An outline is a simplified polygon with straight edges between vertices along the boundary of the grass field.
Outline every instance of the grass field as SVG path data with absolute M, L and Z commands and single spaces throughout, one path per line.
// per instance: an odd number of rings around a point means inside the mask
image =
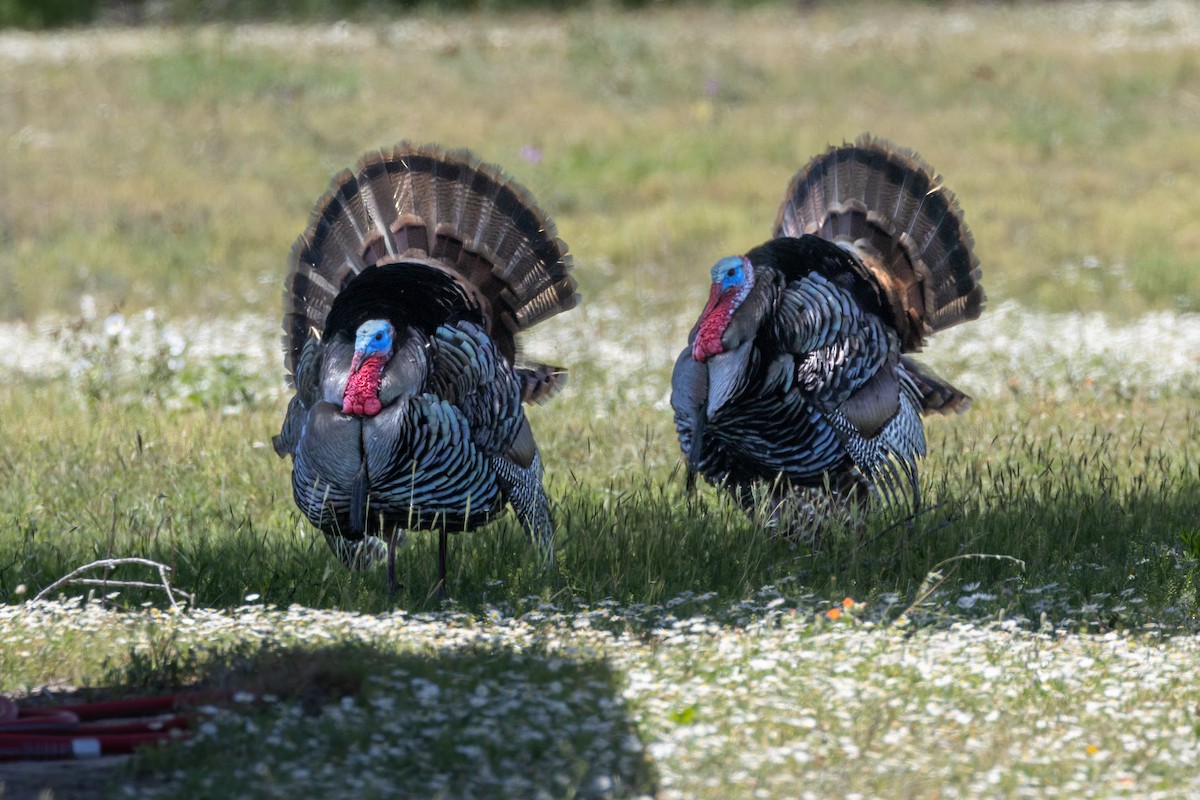
M 0 35 L 0 579 L 0 690 L 43 701 L 48 692 L 148 692 L 197 684 L 269 697 L 220 711 L 186 747 L 166 748 L 115 771 L 114 796 L 247 796 L 480 797 L 1189 796 L 1200 792 L 1200 413 L 1200 205 L 1200 14 L 1189 4 L 1003 6 L 845 6 L 800 14 L 788 4 L 735 13 L 712 8 L 451 19 L 433 16 L 308 28 L 276 25 Z M 415 533 L 401 553 L 401 594 L 390 602 L 380 572 L 346 573 L 291 504 L 288 468 L 269 447 L 286 403 L 277 337 L 285 256 L 330 177 L 364 151 L 407 138 L 473 148 L 531 188 L 574 252 L 585 305 L 534 333 L 528 353 L 572 368 L 571 386 L 553 402 L 532 411 L 559 523 L 557 568 L 541 572 L 514 519 L 451 540 L 450 603 L 434 600 L 436 539 Z M 816 549 L 774 540 L 709 489 L 686 495 L 667 400 L 670 366 L 704 300 L 711 262 L 764 239 L 789 176 L 811 155 L 866 130 L 920 150 L 958 195 L 976 238 L 990 300 L 985 318 L 934 339 L 926 360 L 978 398 L 967 415 L 930 421 L 922 482 L 929 509 L 912 521 L 873 515 L 861 531 L 831 527 Z M 167 565 L 183 605 L 173 609 L 161 589 L 70 585 L 34 603 L 39 591 L 88 561 L 142 556 Z M 3 800 L 60 784 L 69 771 L 17 772 L 0 763 Z M 123 566 L 93 576 L 155 582 L 156 571 Z M 106 796 L 95 781 L 80 796 Z

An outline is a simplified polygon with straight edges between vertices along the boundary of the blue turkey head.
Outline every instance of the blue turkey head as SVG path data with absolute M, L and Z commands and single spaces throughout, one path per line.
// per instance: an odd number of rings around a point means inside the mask
M 355 348 L 351 368 L 352 372 L 356 372 L 363 362 L 373 356 L 382 356 L 385 362 L 392 355 L 396 333 L 394 327 L 389 321 L 380 319 L 367 320 L 358 327 L 355 337 Z
M 697 333 L 693 343 L 692 353 L 695 360 L 702 362 L 711 356 L 725 352 L 726 348 L 723 338 L 733 316 L 755 284 L 755 273 L 753 264 L 744 256 L 731 256 L 719 260 L 711 270 L 712 283 L 709 297 L 697 324 Z

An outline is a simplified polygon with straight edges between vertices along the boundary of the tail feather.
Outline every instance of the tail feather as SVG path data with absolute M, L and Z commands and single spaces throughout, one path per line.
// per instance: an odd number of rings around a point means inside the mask
M 540 404 L 551 398 L 565 387 L 567 379 L 566 369 L 562 367 L 531 362 L 525 364 L 516 371 L 521 383 L 521 399 L 524 404 Z
M 353 171 L 341 172 L 316 208 L 307 230 L 293 248 L 292 267 L 285 289 L 284 348 L 288 373 L 294 376 L 301 349 L 312 331 L 322 332 L 336 296 L 364 269 L 410 260 L 432 266 L 453 277 L 480 309 L 491 334 L 508 360 L 516 360 L 515 334 L 577 304 L 578 297 L 566 245 L 557 238 L 554 223 L 539 209 L 529 193 L 494 166 L 485 164 L 466 151 L 447 152 L 434 146 L 415 146 L 405 142 L 392 150 L 367 154 Z
M 961 413 L 969 409 L 972 403 L 972 398 L 943 379 L 927 366 L 907 356 L 900 356 L 900 366 L 902 371 L 915 387 L 915 395 L 920 404 L 921 414 L 940 413 L 938 414 Z
M 851 245 L 872 274 L 906 352 L 920 349 L 924 336 L 980 315 L 985 301 L 978 260 L 972 251 L 973 240 L 954 195 L 942 185 L 941 179 L 916 153 L 864 135 L 853 145 L 836 146 L 810 162 L 794 176 L 776 219 L 775 236 L 797 236 L 812 234 Z

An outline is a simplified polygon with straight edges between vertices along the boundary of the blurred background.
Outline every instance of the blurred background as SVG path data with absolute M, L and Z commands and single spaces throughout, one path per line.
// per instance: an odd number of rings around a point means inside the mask
M 175 355 L 233 351 L 275 359 L 273 327 L 239 328 L 276 315 L 287 253 L 331 176 L 369 149 L 409 139 L 470 148 L 525 183 L 554 218 L 577 258 L 593 343 L 577 354 L 573 328 L 553 347 L 632 374 L 666 367 L 704 297 L 706 270 L 720 255 L 743 251 L 766 237 L 789 176 L 813 154 L 867 131 L 921 151 L 958 195 L 976 238 L 1001 357 L 1017 348 L 1045 349 L 1040 365 L 1069 343 L 1093 360 L 1116 350 L 1138 361 L 1165 328 L 1191 348 L 1200 301 L 1200 216 L 1196 153 L 1200 151 L 1200 10 L 1191 3 L 739 3 L 343 2 L 0 1 L 0 266 L 0 340 L 46 333 L 76 319 L 135 337 L 134 319 L 195 319 L 197 327 L 146 343 Z M 1190 355 L 1173 346 L 1170 381 L 1183 380 Z M 14 347 L 4 363 L 32 369 L 27 348 Z M 957 359 L 949 342 L 941 359 L 977 368 L 977 351 Z

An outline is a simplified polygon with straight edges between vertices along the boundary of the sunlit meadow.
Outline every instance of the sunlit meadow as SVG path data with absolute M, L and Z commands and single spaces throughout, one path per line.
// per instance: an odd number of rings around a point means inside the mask
M 1036 5 L 916 5 L 589 10 L 531 15 L 365 19 L 323 27 L 275 24 L 0 34 L 0 517 L 0 690 L 38 703 L 77 690 L 90 696 L 193 688 L 235 692 L 205 709 L 192 739 L 116 767 L 79 797 L 297 796 L 426 797 L 1182 797 L 1200 793 L 1200 411 L 1200 11 L 1188 3 Z M 585 304 L 532 334 L 525 351 L 573 370 L 566 392 L 532 413 L 556 507 L 558 563 L 543 573 L 513 519 L 451 540 L 449 602 L 435 599 L 435 537 L 414 533 L 400 554 L 400 595 L 389 601 L 380 572 L 347 573 L 292 505 L 288 469 L 269 446 L 285 407 L 278 320 L 286 254 L 330 177 L 367 150 L 406 139 L 469 147 L 531 188 L 574 252 Z M 789 176 L 811 155 L 867 130 L 920 150 L 958 195 L 975 235 L 990 301 L 983 319 L 937 336 L 922 357 L 977 398 L 966 415 L 930 421 L 922 482 L 928 508 L 912 520 L 877 513 L 859 527 L 830 526 L 817 546 L 777 540 L 709 489 L 686 493 L 667 402 L 670 366 L 705 298 L 708 266 L 765 238 Z M 0 797 L 20 797 L 69 778 L 69 770 L 33 773 L 0 763 Z M 58 579 L 95 560 L 144 557 L 170 569 L 131 565 L 98 568 L 35 599 Z

